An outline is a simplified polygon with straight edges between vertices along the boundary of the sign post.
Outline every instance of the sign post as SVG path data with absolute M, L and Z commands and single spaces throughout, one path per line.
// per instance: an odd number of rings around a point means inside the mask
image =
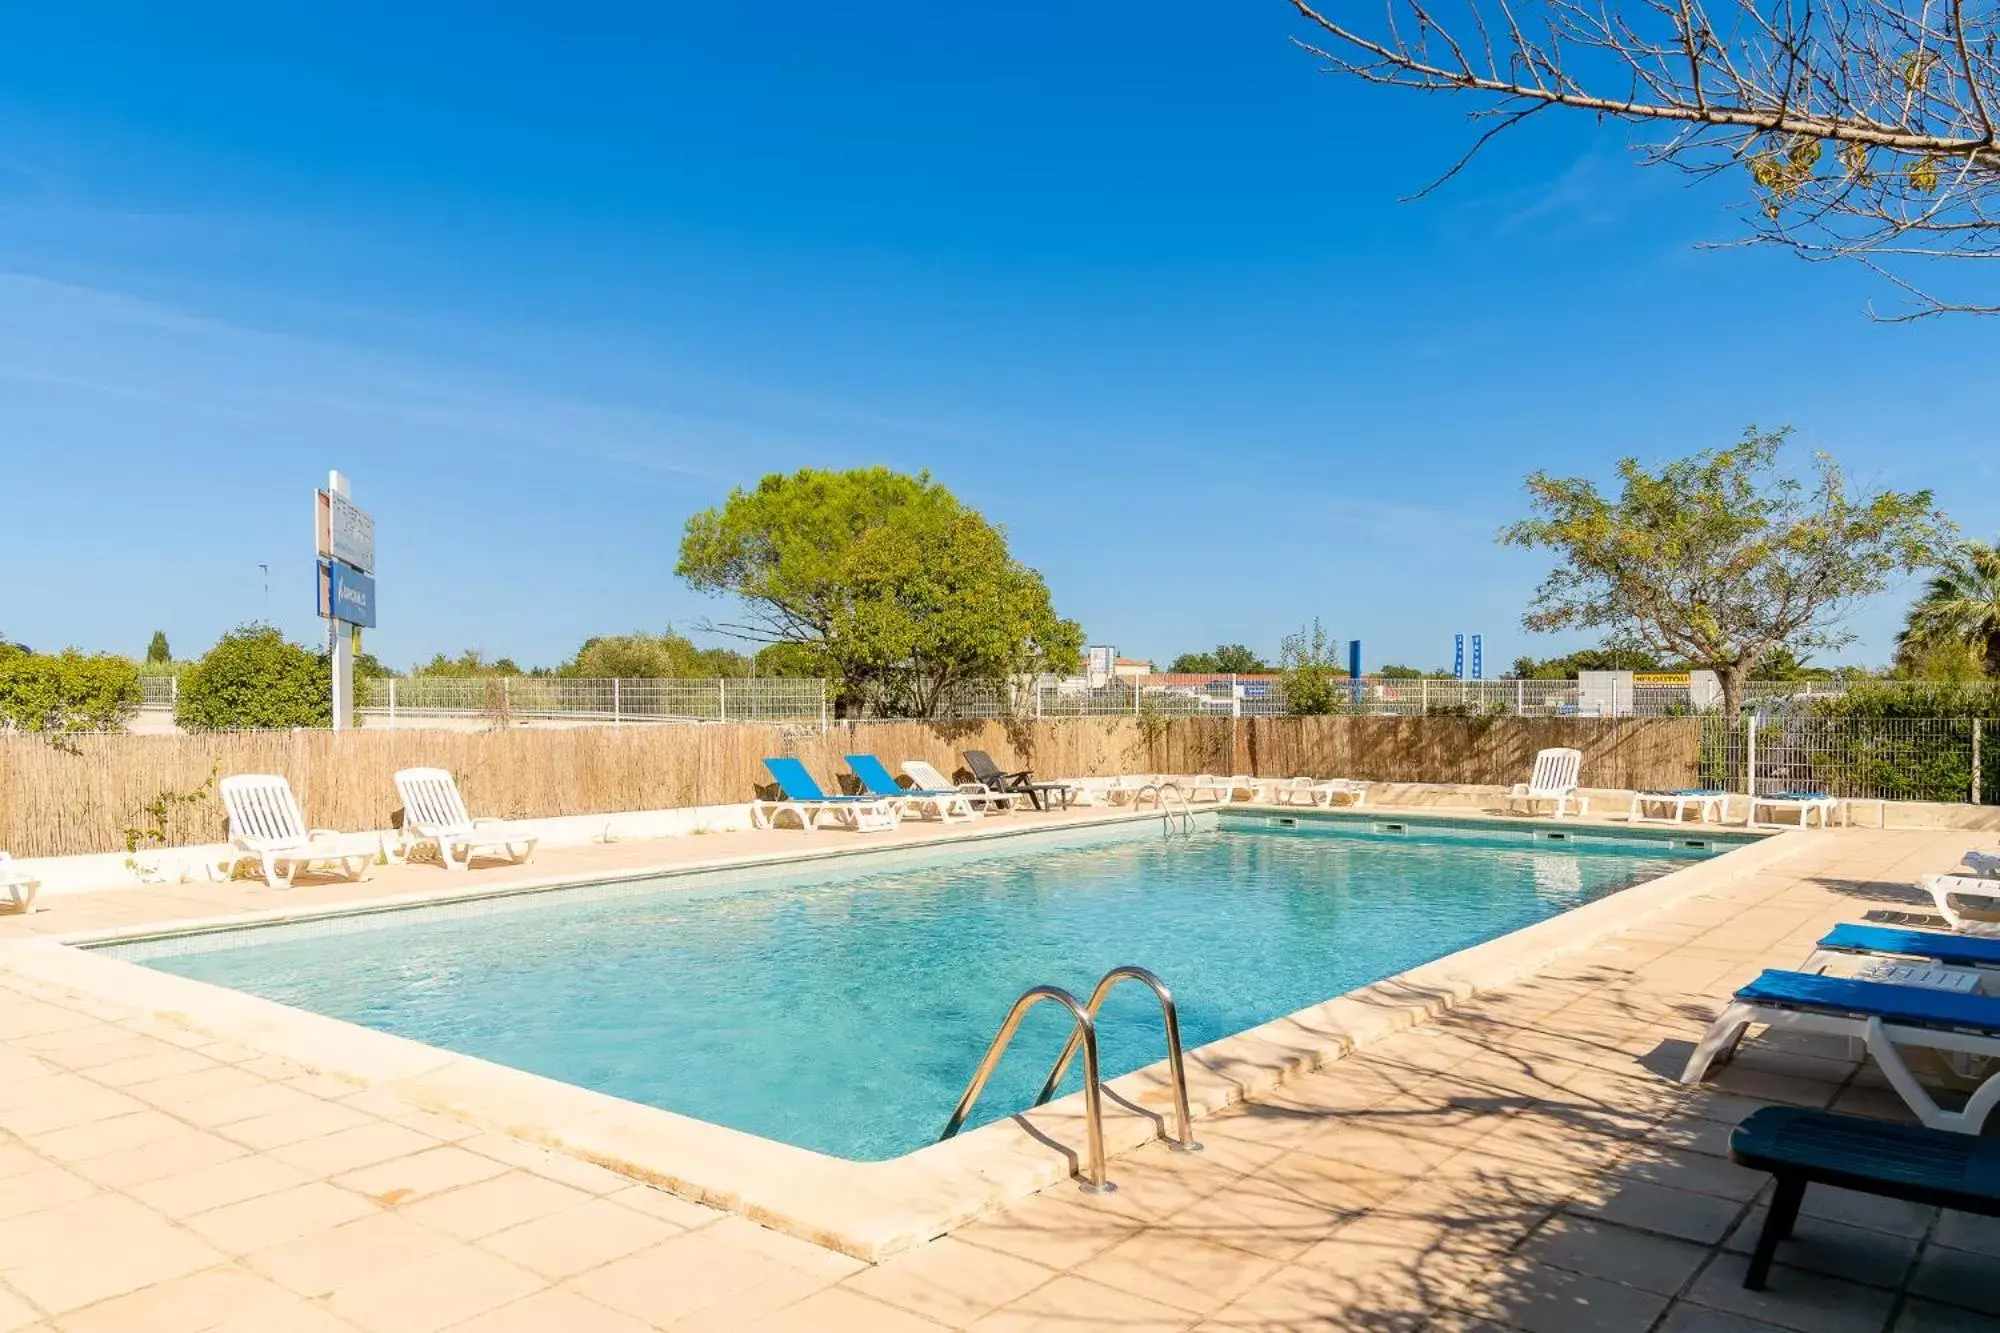
M 376 625 L 374 569 L 374 526 L 372 517 L 352 503 L 348 480 L 337 470 L 329 472 L 327 488 L 315 494 L 318 614 L 327 619 L 332 670 L 332 725 L 335 732 L 350 729 L 353 725 L 353 670 L 361 629 Z

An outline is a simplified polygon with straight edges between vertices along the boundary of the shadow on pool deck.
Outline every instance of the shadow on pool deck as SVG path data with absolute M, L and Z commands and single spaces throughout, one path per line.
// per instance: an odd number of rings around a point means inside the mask
M 1697 1088 L 1675 1082 L 1694 1042 L 1730 988 L 1722 973 L 1753 973 L 1763 958 L 1703 960 L 1690 948 L 1677 959 L 1682 976 L 1714 972 L 1715 985 L 1649 985 L 1624 968 L 1581 962 L 1477 1001 L 1201 1126 L 1208 1152 L 1185 1158 L 1156 1145 L 1114 1164 L 1119 1193 L 1097 1198 L 1055 1190 L 958 1233 L 962 1241 L 1067 1272 L 1044 1290 L 1034 1322 L 990 1325 L 1044 1329 L 1351 1330 L 1440 1333 L 1517 1329 L 1535 1333 L 1888 1333 L 2000 1328 L 2000 1223 L 1827 1189 L 1814 1189 L 1764 1293 L 1741 1287 L 1769 1181 L 1726 1160 L 1729 1128 L 1757 1105 L 1790 1102 L 1907 1121 L 1901 1102 L 1836 1039 L 1764 1034 L 1746 1042 L 1738 1058 Z

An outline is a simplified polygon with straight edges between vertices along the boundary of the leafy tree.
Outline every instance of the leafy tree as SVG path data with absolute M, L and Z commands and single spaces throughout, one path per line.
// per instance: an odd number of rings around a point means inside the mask
M 1349 677 L 1338 662 L 1340 643 L 1327 635 L 1320 620 L 1316 619 L 1282 641 L 1280 656 L 1284 699 L 1288 713 L 1295 715 L 1319 715 L 1341 711 L 1348 703 L 1344 685 Z
M 766 645 L 758 650 L 753 659 L 753 674 L 760 677 L 777 677 L 822 679 L 836 674 L 832 664 L 820 651 L 810 645 L 795 643 L 777 643 Z
M 1832 668 L 1816 667 L 1789 648 L 1780 647 L 1767 654 L 1750 668 L 1748 679 L 1760 682 L 1791 682 L 1829 680 L 1835 678 L 1838 673 Z
M 1272 667 L 1261 660 L 1255 652 L 1247 646 L 1238 643 L 1220 645 L 1207 653 L 1185 653 L 1174 659 L 1167 669 L 1170 674 L 1264 674 L 1272 672 Z
M 276 628 L 252 623 L 228 633 L 181 677 L 175 719 L 184 730 L 280 729 L 330 726 L 332 673 L 329 657 L 288 641 Z
M 1003 532 L 923 472 L 914 477 L 879 468 L 837 472 L 812 469 L 766 477 L 752 490 L 735 489 L 724 505 L 693 515 L 686 527 L 676 571 L 699 591 L 740 598 L 747 620 L 720 628 L 751 643 L 796 645 L 818 656 L 838 682 L 837 707 L 843 715 L 870 707 L 887 714 L 933 715 L 954 686 L 975 681 L 1005 681 L 1040 671 L 1075 672 L 1081 664 L 1082 631 L 1056 614 L 1041 575 L 1012 558 Z
M 50 733 L 122 730 L 141 702 L 138 667 L 128 659 L 114 654 L 82 654 L 71 648 L 60 653 L 44 654 L 20 650 L 0 652 L 0 726 L 15 730 Z
M 701 648 L 669 626 L 663 634 L 640 633 L 593 637 L 584 643 L 572 661 L 557 670 L 559 675 L 586 678 L 648 678 L 691 679 L 734 678 L 751 675 L 752 660 L 742 653 L 720 648 Z
M 1536 680 L 1573 680 L 1583 671 L 1624 671 L 1645 672 L 1680 669 L 1657 654 L 1643 649 L 1604 647 L 1581 650 L 1559 657 L 1541 660 L 1526 656 L 1515 659 L 1511 671 L 1513 677 Z
M 369 679 L 386 678 L 396 675 L 394 671 L 383 663 L 372 653 L 363 652 L 355 654 L 353 661 L 353 675 L 357 681 Z
M 172 663 L 172 657 L 167 636 L 163 630 L 153 631 L 145 656 L 145 662 L 149 665 L 165 665 Z
M 1959 542 L 1941 564 L 1907 614 L 1906 623 L 1897 640 L 1897 658 L 1900 665 L 1928 664 L 1936 672 L 1947 669 L 1957 672 L 1970 663 L 1978 674 L 2000 676 L 2000 545 L 1966 540 Z
M 523 674 L 522 670 L 511 658 L 501 657 L 488 662 L 481 649 L 466 649 L 456 657 L 448 657 L 440 651 L 428 662 L 417 665 L 412 670 L 412 676 L 423 676 L 457 678 L 471 678 L 491 676 L 517 676 Z
M 1555 551 L 1564 561 L 1545 578 L 1523 623 L 1529 630 L 1596 629 L 1639 647 L 1717 671 L 1728 713 L 1737 712 L 1750 668 L 1780 648 L 1799 653 L 1852 641 L 1837 625 L 1856 600 L 1882 592 L 1892 574 L 1928 565 L 1951 529 L 1927 492 L 1852 494 L 1835 462 L 1820 454 L 1810 483 L 1776 471 L 1786 431 L 1760 432 L 1753 428 L 1732 448 L 1703 451 L 1651 473 L 1632 457 L 1619 461 L 1620 495 L 1608 500 L 1591 480 L 1534 473 L 1526 481 L 1535 515 L 1501 530 L 1503 544 Z

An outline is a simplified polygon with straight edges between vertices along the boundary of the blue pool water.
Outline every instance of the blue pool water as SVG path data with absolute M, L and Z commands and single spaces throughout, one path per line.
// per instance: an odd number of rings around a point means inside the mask
M 117 946 L 107 950 L 150 966 L 830 1154 L 869 1161 L 896 1156 L 933 1142 L 1008 1005 L 1029 985 L 1052 982 L 1084 995 L 1104 970 L 1131 962 L 1153 969 L 1174 989 L 1190 1049 L 1665 873 L 1709 854 L 1657 839 L 1592 837 L 1554 843 L 1502 826 L 1412 822 L 1391 834 L 1369 821 L 1300 819 L 1292 829 L 1256 816 L 1231 816 L 1186 840 L 1163 840 L 1155 824 L 1011 839 L 977 848 L 882 853 L 778 872 L 731 872 Z M 1038 1006 L 990 1086 L 973 1124 L 1025 1107 L 1067 1031 L 1055 1006 Z M 1107 1004 L 1100 1029 L 1107 1078 L 1161 1057 L 1157 1005 L 1140 987 L 1122 986 Z

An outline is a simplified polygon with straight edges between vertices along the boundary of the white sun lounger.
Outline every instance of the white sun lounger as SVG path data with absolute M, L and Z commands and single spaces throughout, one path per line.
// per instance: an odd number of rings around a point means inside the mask
M 1300 804 L 1329 807 L 1336 804 L 1336 798 L 1347 798 L 1344 803 L 1354 807 L 1365 806 L 1367 792 L 1365 783 L 1349 779 L 1315 779 L 1304 775 L 1285 779 L 1259 779 L 1257 785 L 1256 799 L 1282 805 Z
M 1700 823 L 1721 822 L 1726 818 L 1728 794 L 1719 788 L 1686 788 L 1682 789 L 1642 789 L 1634 792 L 1628 811 L 1628 824 L 1652 821 L 1682 823 L 1691 809 Z M 1657 816 L 1649 813 L 1647 807 L 1660 806 L 1664 812 Z
M 972 805 L 990 812 L 996 809 L 1010 811 L 1017 809 L 1017 803 L 1028 798 L 1024 793 L 994 791 L 977 782 L 954 784 L 945 779 L 936 767 L 923 760 L 908 760 L 900 764 L 901 770 L 923 789 L 934 791 L 956 790 Z
M 1560 817 L 1573 805 L 1577 814 L 1588 813 L 1588 799 L 1580 795 L 1581 751 L 1571 748 L 1550 748 L 1538 752 L 1528 781 L 1514 785 L 1508 797 L 1509 807 L 1525 806 L 1530 813 L 1540 803 L 1553 803 L 1553 816 Z
M 2000 879 L 1955 874 L 1951 875 L 1925 875 L 1918 880 L 1918 885 L 1930 895 L 1939 913 L 1954 930 L 1964 934 L 2000 937 Z M 1980 901 L 1962 903 L 1959 899 L 1975 899 Z
M 1818 792 L 1781 792 L 1752 796 L 1749 800 L 1747 827 L 1787 827 L 1791 825 L 1771 820 L 1759 821 L 1758 814 L 1760 809 L 1772 812 L 1790 812 L 1796 814 L 1796 828 L 1810 828 L 1815 814 L 1822 829 L 1830 827 L 1834 817 L 1842 811 L 1841 801 L 1831 795 Z
M 467 870 L 475 853 L 493 850 L 517 864 L 530 859 L 539 836 L 521 831 L 518 825 L 507 820 L 471 817 L 452 774 L 436 767 L 399 770 L 393 779 L 404 809 L 400 846 L 405 859 L 417 846 L 432 842 L 438 847 L 440 860 L 447 870 Z
M 1680 1078 L 1683 1083 L 1699 1082 L 1711 1065 L 1729 1060 L 1749 1024 L 1762 1023 L 1773 1029 L 1839 1036 L 1861 1041 L 1910 1110 L 1929 1128 L 1978 1135 L 2000 1097 L 2000 1074 L 1989 1075 L 1957 1112 L 1944 1110 L 1916 1078 L 1898 1047 L 1918 1047 L 1951 1054 L 1985 1057 L 2000 1057 L 2000 997 L 1960 994 L 1927 987 L 1769 969 L 1735 995 L 1696 1046 Z
M 1210 774 L 1200 774 L 1188 782 L 1179 784 L 1186 798 L 1191 802 L 1198 797 L 1204 795 L 1217 804 L 1231 803 L 1239 790 L 1257 791 L 1258 781 L 1250 776 L 1241 774 L 1222 777 Z
M 307 828 L 298 804 L 286 778 L 280 775 L 250 774 L 225 777 L 218 786 L 228 815 L 231 849 L 208 867 L 211 875 L 227 879 L 243 860 L 260 861 L 266 882 L 274 887 L 290 888 L 297 873 L 316 865 L 337 865 L 348 880 L 364 878 L 369 865 L 383 854 L 380 835 Z
M 16 866 L 9 852 L 0 851 L 0 890 L 5 890 L 18 910 L 25 914 L 36 910 L 35 906 L 40 887 L 40 880 Z

